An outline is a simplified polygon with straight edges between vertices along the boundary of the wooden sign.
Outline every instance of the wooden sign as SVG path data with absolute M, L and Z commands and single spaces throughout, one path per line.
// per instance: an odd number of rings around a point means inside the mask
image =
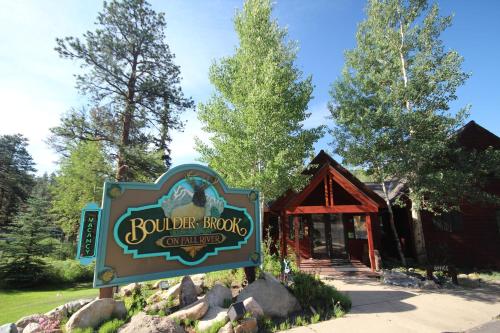
M 240 267 L 258 266 L 261 260 L 260 245 L 260 225 L 259 196 L 256 191 L 250 190 L 228 188 L 220 177 L 209 168 L 199 165 L 184 165 L 172 169 L 163 175 L 153 184 L 118 182 L 106 182 L 104 186 L 103 203 L 100 214 L 101 218 L 97 232 L 99 236 L 96 259 L 96 273 L 94 277 L 94 287 L 103 287 L 148 280 Z
M 77 259 L 83 264 L 88 264 L 94 260 L 96 256 L 96 251 L 97 233 L 99 220 L 100 208 L 94 203 L 89 204 L 83 209 L 80 222 L 80 235 L 78 248 L 77 253 Z

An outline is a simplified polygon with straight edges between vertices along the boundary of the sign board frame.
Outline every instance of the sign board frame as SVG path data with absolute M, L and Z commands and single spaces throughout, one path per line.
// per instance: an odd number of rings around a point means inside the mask
M 261 228 L 262 218 L 260 210 L 259 193 L 253 190 L 229 188 L 224 181 L 216 172 L 205 166 L 196 164 L 185 164 L 173 168 L 158 178 L 155 183 L 121 182 L 114 182 L 106 181 L 104 185 L 102 204 L 100 211 L 100 223 L 98 227 L 98 234 L 96 250 L 96 265 L 94 275 L 94 288 L 101 288 L 143 281 L 222 270 L 244 267 L 252 267 L 259 266 L 262 260 L 261 245 Z M 218 193 L 223 199 L 227 196 L 236 195 L 240 197 L 245 197 L 250 200 L 248 204 L 251 208 L 253 217 L 249 220 L 252 225 L 251 236 L 230 247 L 221 247 L 209 253 L 203 261 L 192 263 L 176 260 L 183 264 L 183 268 L 179 269 L 162 271 L 151 273 L 122 276 L 114 276 L 113 268 L 106 265 L 105 260 L 107 256 L 108 241 L 113 237 L 118 246 L 125 246 L 116 241 L 118 220 L 114 221 L 113 235 L 110 235 L 110 215 L 111 201 L 128 191 L 158 191 L 173 177 L 178 177 L 179 173 L 184 174 L 191 171 L 214 177 L 217 181 L 218 186 L 222 193 Z M 209 257 L 216 257 L 226 251 L 239 250 L 246 245 L 251 238 L 255 242 L 255 246 L 249 243 L 256 251 L 245 260 L 209 264 L 203 263 Z M 140 265 L 140 259 L 148 260 L 148 257 L 157 257 L 161 255 L 141 255 L 125 249 L 123 255 L 131 256 L 138 260 L 136 265 Z M 157 206 L 159 202 L 149 202 L 149 206 L 143 204 L 138 207 L 131 207 L 122 213 L 122 217 L 134 210 Z M 162 260 L 175 260 L 179 258 L 171 258 L 167 255 Z M 237 206 L 232 209 L 241 210 Z M 106 279 L 104 274 L 108 274 Z
M 84 208 L 81 213 L 79 234 L 79 240 L 77 246 L 77 260 L 79 260 L 81 264 L 86 265 L 90 264 L 96 258 L 99 235 L 99 228 L 101 217 L 101 210 L 96 203 L 88 203 Z M 84 243 L 84 235 L 86 234 L 84 229 L 87 224 L 87 220 L 86 217 L 88 213 L 97 213 L 97 218 L 95 222 L 95 234 L 93 235 L 92 244 L 94 248 L 92 254 L 93 255 L 85 255 L 80 251 Z

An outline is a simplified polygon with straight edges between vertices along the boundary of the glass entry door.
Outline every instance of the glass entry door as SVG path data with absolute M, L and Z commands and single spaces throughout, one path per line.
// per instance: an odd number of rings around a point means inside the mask
M 311 214 L 311 224 L 310 228 L 312 229 L 311 238 L 311 247 L 313 258 L 323 259 L 324 258 L 347 258 L 345 235 L 342 214 Z
M 312 242 L 311 246 L 313 258 L 328 258 L 330 253 L 327 244 L 327 236 L 326 225 L 322 214 L 312 214 L 311 217 L 312 231 L 311 238 Z

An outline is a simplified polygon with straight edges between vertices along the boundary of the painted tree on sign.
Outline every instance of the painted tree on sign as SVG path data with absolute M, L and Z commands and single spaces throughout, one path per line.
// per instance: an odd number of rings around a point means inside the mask
M 63 117 L 61 125 L 52 129 L 52 142 L 55 147 L 65 151 L 75 141 L 99 141 L 104 145 L 108 154 L 116 163 L 118 180 L 149 180 L 155 178 L 170 166 L 170 151 L 171 131 L 183 128 L 178 114 L 193 105 L 192 99 L 184 97 L 180 84 L 180 69 L 174 62 L 174 56 L 165 40 L 166 21 L 163 13 L 156 13 L 145 0 L 114 0 L 104 3 L 103 11 L 98 15 L 96 31 L 87 31 L 82 39 L 71 37 L 57 40 L 56 50 L 61 57 L 76 60 L 81 64 L 82 73 L 77 75 L 77 88 L 94 103 L 91 109 L 73 110 Z
M 419 213 L 421 209 L 440 212 L 456 208 L 460 200 L 467 196 L 477 184 L 477 176 L 485 170 L 466 163 L 458 169 L 456 165 L 457 158 L 473 161 L 474 157 L 453 144 L 454 134 L 462 125 L 467 115 L 467 107 L 454 114 L 449 112 L 449 103 L 457 98 L 456 91 L 470 75 L 461 70 L 463 59 L 456 51 L 446 50 L 440 37 L 441 33 L 451 25 L 452 18 L 440 16 L 437 4 L 429 7 L 426 0 L 369 0 L 367 8 L 367 18 L 359 26 L 356 37 L 357 47 L 345 53 L 346 62 L 342 75 L 332 86 L 330 109 L 335 125 L 332 131 L 335 141 L 336 152 L 342 156 L 347 163 L 363 168 L 382 185 L 389 208 L 391 225 L 402 261 L 405 261 L 395 226 L 385 181 L 396 179 L 407 183 L 414 219 L 414 236 L 420 260 L 425 261 L 425 249 Z M 491 159 L 483 156 L 475 161 L 490 165 Z
M 304 177 L 300 175 L 304 161 L 313 150 L 313 144 L 322 134 L 322 127 L 304 129 L 302 122 L 308 118 L 307 106 L 312 97 L 313 88 L 310 76 L 302 80 L 302 73 L 294 66 L 297 50 L 296 44 L 286 41 L 286 31 L 278 26 L 277 22 L 271 18 L 272 8 L 269 0 L 247 0 L 242 10 L 235 15 L 234 24 L 240 43 L 234 55 L 215 62 L 210 69 L 210 80 L 217 91 L 209 101 L 199 106 L 199 119 L 203 123 L 205 131 L 211 134 L 209 145 L 197 140 L 197 149 L 201 155 L 201 160 L 220 173 L 231 186 L 259 189 L 266 198 L 275 198 L 287 188 L 295 188 L 304 182 Z

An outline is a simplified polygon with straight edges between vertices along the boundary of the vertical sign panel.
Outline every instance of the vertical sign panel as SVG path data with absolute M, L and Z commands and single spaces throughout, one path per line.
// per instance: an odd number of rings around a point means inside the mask
M 81 217 L 80 226 L 79 241 L 77 259 L 83 264 L 89 264 L 96 256 L 97 237 L 99 220 L 100 210 L 96 204 L 93 203 L 88 205 L 83 209 Z

